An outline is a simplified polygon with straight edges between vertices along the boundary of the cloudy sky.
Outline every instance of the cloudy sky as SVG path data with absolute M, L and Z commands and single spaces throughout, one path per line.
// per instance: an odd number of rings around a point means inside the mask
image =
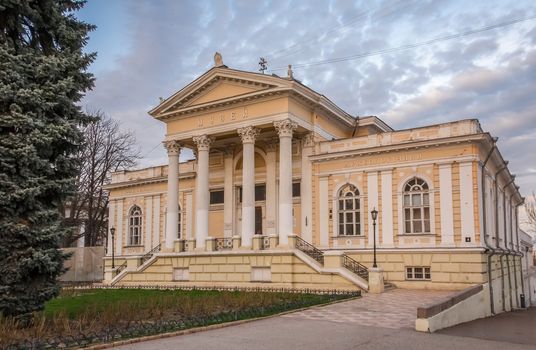
M 214 51 L 222 52 L 225 64 L 232 68 L 257 71 L 259 56 L 268 59 L 269 72 L 286 76 L 286 64 L 293 64 L 296 78 L 329 98 L 352 115 L 376 115 L 395 128 L 405 128 L 468 118 L 478 118 L 484 129 L 499 137 L 499 146 L 525 196 L 536 188 L 536 6 L 534 1 L 455 0 L 327 1 L 284 0 L 204 1 L 164 1 L 91 0 L 77 16 L 99 27 L 91 35 L 87 50 L 98 52 L 98 57 L 91 69 L 97 78 L 95 89 L 85 97 L 84 104 L 88 109 L 99 109 L 121 122 L 123 128 L 134 131 L 144 157 L 139 166 L 146 166 L 166 163 L 166 156 L 160 143 L 164 133 L 164 126 L 146 113 L 156 105 L 159 97 L 167 97 L 212 67 Z

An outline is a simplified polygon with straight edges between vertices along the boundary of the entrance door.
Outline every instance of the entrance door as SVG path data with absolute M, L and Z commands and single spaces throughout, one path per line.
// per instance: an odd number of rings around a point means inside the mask
M 261 206 L 257 206 L 256 208 L 255 206 L 255 234 L 260 235 L 264 234 L 263 233 L 262 224 L 262 208 Z

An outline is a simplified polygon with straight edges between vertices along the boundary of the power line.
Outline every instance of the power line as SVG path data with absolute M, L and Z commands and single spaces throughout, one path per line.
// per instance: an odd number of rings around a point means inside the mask
M 158 142 L 153 148 L 140 158 L 143 159 L 145 158 L 150 154 L 158 147 L 162 145 L 162 142 Z
M 536 19 L 535 15 L 530 17 L 520 18 L 487 26 L 464 32 L 440 37 L 417 43 L 404 45 L 392 48 L 368 52 L 342 57 L 300 64 L 293 64 L 293 69 L 298 68 L 303 68 L 321 65 L 325 64 L 342 62 L 362 58 L 387 54 L 389 53 L 406 50 L 433 44 L 439 42 L 450 40 L 467 36 L 495 29 L 531 20 Z M 287 66 L 281 66 L 268 70 L 271 72 L 287 69 Z
M 301 52 L 306 49 L 306 45 L 319 41 L 322 38 L 328 35 L 355 24 L 359 22 L 362 18 L 366 18 L 370 11 L 365 11 L 354 17 L 347 22 L 335 27 L 312 39 L 313 40 L 304 41 L 294 44 L 284 49 L 275 51 L 266 57 L 279 60 L 281 59 Z M 371 17 L 375 16 L 375 20 L 390 16 L 392 14 L 412 5 L 412 2 L 400 1 L 391 5 L 390 8 L 380 8 L 374 11 L 370 15 Z M 290 51 L 292 52 L 284 53 L 286 51 Z M 281 52 L 281 56 L 277 54 Z

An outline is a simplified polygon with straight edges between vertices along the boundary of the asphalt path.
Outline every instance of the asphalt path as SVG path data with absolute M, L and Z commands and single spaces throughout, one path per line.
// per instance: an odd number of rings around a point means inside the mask
M 532 350 L 536 349 L 535 333 L 536 309 L 525 311 L 515 312 L 490 319 L 478 320 L 432 334 L 420 333 L 406 327 L 398 329 L 366 326 L 354 323 L 335 322 L 326 320 L 279 316 L 234 326 L 222 328 L 191 334 L 172 337 L 121 346 L 113 349 L 159 350 L 184 349 L 202 350 L 207 349 L 229 350 L 250 349 L 260 350 L 269 349 L 305 349 L 310 350 L 331 349 L 376 349 L 419 350 L 423 349 L 446 350 L 480 349 L 493 350 Z

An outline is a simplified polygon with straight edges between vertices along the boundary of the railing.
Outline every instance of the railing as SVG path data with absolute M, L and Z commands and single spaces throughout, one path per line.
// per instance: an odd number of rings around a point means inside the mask
M 148 260 L 156 253 L 160 251 L 161 247 L 161 244 L 159 244 L 153 248 L 141 257 L 141 264 L 142 265 Z
M 233 237 L 227 237 L 225 238 L 216 238 L 215 241 L 216 241 L 215 248 L 217 251 L 226 250 L 232 250 L 233 245 L 232 238 Z
M 354 259 L 345 254 L 341 256 L 343 257 L 342 263 L 343 267 L 344 267 L 355 274 L 364 279 L 368 281 L 369 274 L 367 268 Z
M 318 262 L 323 265 L 324 263 L 324 256 L 323 252 L 301 238 L 296 236 L 296 249 L 297 249 L 303 252 Z
M 120 274 L 127 266 L 127 261 L 124 262 L 124 263 L 117 267 L 115 271 L 116 271 L 116 275 Z

